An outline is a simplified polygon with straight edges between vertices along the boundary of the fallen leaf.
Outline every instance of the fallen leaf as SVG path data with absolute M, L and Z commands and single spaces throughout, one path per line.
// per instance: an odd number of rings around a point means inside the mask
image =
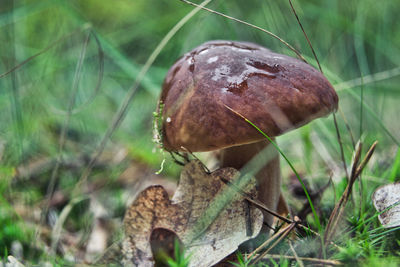
M 218 170 L 209 174 L 205 171 L 201 162 L 195 160 L 187 164 L 182 171 L 179 185 L 171 201 L 162 186 L 151 186 L 141 192 L 126 213 L 124 220 L 126 239 L 123 245 L 124 265 L 145 266 L 154 266 L 150 243 L 150 236 L 154 228 L 163 228 L 169 230 L 176 234 L 185 246 L 185 255 L 190 257 L 189 266 L 211 266 L 236 250 L 240 244 L 256 236 L 261 230 L 263 219 L 262 212 L 248 204 L 241 195 L 231 186 L 226 185 L 220 178 L 231 181 L 240 176 L 238 171 L 232 168 L 226 168 Z M 240 189 L 256 198 L 256 180 L 252 177 L 243 180 L 246 185 Z
M 394 183 L 379 187 L 374 193 L 372 197 L 374 205 L 378 212 L 383 212 L 377 217 L 381 223 L 385 228 L 389 228 L 393 227 L 400 226 L 400 183 Z

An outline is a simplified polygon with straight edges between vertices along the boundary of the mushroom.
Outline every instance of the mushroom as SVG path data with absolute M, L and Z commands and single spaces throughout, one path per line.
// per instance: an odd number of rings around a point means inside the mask
M 211 41 L 203 44 L 184 55 L 171 67 L 164 81 L 160 101 L 162 108 L 162 123 L 161 130 L 163 148 L 169 151 L 183 151 L 183 148 L 195 152 L 220 150 L 220 167 L 232 167 L 239 169 L 270 143 L 256 129 L 232 111 L 236 111 L 252 122 L 272 138 L 305 124 L 316 118 L 327 115 L 337 109 L 338 97 L 328 80 L 317 70 L 303 61 L 284 55 L 275 53 L 266 48 L 252 43 L 232 41 Z M 258 183 L 258 199 L 272 210 L 276 210 L 279 201 L 281 180 L 278 152 L 255 174 Z M 264 214 L 264 222 L 271 224 L 273 217 L 269 214 Z

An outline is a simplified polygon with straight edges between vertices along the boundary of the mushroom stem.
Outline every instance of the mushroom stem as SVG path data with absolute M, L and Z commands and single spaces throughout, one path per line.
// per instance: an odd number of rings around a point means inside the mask
M 279 200 L 281 179 L 279 155 L 274 149 L 273 151 L 274 155 L 264 155 L 265 159 L 260 160 L 264 164 L 255 175 L 258 185 L 258 199 L 270 209 L 276 211 Z M 240 170 L 243 167 L 256 155 L 271 143 L 265 141 L 261 141 L 259 142 L 226 148 L 220 152 L 220 162 L 221 168 L 226 167 L 232 167 Z M 271 214 L 264 212 L 264 222 L 272 227 L 273 217 Z

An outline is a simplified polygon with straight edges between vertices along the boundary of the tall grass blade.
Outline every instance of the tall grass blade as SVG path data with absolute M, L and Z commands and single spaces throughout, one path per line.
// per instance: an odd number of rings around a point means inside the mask
M 227 15 L 208 8 L 202 7 L 200 7 L 200 5 L 194 3 L 186 0 L 179 0 L 190 5 L 194 6 L 199 7 L 209 12 L 229 19 L 235 21 L 266 33 L 274 38 L 278 40 L 286 46 L 292 51 L 302 60 L 305 62 L 307 62 L 300 52 L 298 51 L 292 46 L 287 42 L 280 37 L 273 33 L 260 27 L 247 22 Z
M 306 33 L 302 24 L 292 3 L 292 0 L 289 0 L 289 3 L 291 7 L 292 11 L 295 16 L 298 23 L 306 39 L 308 44 L 309 44 L 310 48 L 315 59 L 321 72 L 322 73 L 323 73 L 322 68 L 319 61 L 314 49 Z
M 111 123 L 96 149 L 93 155 L 90 160 L 89 164 L 83 172 L 77 184 L 74 189 L 74 194 L 78 194 L 90 174 L 93 167 L 102 153 L 108 141 L 123 120 L 130 105 L 139 88 L 139 86 L 150 68 L 155 60 L 161 52 L 165 46 L 172 38 L 187 22 L 191 18 L 202 8 L 196 7 L 176 24 L 164 37 L 149 57 L 137 77 L 134 83 L 128 92 L 123 102 L 120 106 L 118 110 L 115 114 Z M 201 3 L 201 7 L 206 5 L 213 0 L 206 0 Z
M 24 130 L 20 99 L 20 93 L 17 79 L 17 75 L 13 73 L 10 78 L 10 101 L 12 108 L 11 112 L 14 123 L 14 130 L 16 138 L 17 154 L 17 158 L 19 162 L 23 156 Z M 9 67 L 15 65 L 16 59 L 15 37 L 14 16 L 14 1 L 7 1 L 5 5 L 5 10 L 7 10 L 7 16 L 11 22 L 4 33 L 8 41 L 8 53 L 2 55 L 3 59 Z M 7 51 L 5 48 L 4 51 Z
M 340 149 L 340 152 L 342 160 L 344 171 L 346 175 L 346 176 L 349 180 L 349 176 L 347 170 L 347 165 L 345 160 L 343 144 L 341 138 L 341 136 L 337 122 L 337 119 L 335 113 L 333 113 L 334 126 L 335 126 L 336 133 Z M 324 72 L 323 71 L 319 62 L 318 58 L 310 41 L 307 35 L 293 6 L 291 0 L 289 0 L 290 5 L 292 10 L 301 29 L 309 45 L 315 59 L 318 65 L 321 72 L 322 73 Z M 349 129 L 351 137 L 352 135 L 350 128 L 351 127 L 347 127 L 348 131 Z
M 75 34 L 82 32 L 88 29 L 90 25 L 85 25 L 85 26 L 74 31 L 68 34 L 63 36 L 59 39 L 55 41 L 37 53 L 29 57 L 21 62 L 17 64 L 15 64 L 7 71 L 1 74 L 0 75 L 0 79 L 16 71 L 21 68 L 28 63 L 41 55 L 47 52 L 54 47 L 65 41 Z

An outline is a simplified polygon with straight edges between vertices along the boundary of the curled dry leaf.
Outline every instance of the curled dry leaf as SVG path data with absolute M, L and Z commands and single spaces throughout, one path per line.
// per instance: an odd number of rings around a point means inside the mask
M 400 183 L 394 183 L 379 187 L 374 193 L 372 197 L 374 205 L 378 212 L 382 212 L 378 217 L 382 225 L 387 228 L 393 227 L 400 226 Z
M 124 265 L 145 266 L 155 266 L 151 250 L 150 239 L 153 229 L 162 228 L 172 231 L 179 237 L 186 249 L 185 255 L 190 257 L 190 266 L 210 266 L 216 263 L 237 249 L 240 244 L 256 236 L 261 229 L 263 218 L 261 211 L 249 205 L 242 196 L 229 186 L 222 182 L 221 178 L 232 181 L 235 177 L 239 177 L 239 172 L 232 168 L 224 168 L 211 173 L 207 173 L 200 162 L 195 160 L 187 164 L 182 171 L 179 185 L 171 201 L 162 186 L 151 186 L 139 194 L 125 215 L 124 222 L 126 237 L 123 247 Z M 256 198 L 256 182 L 252 177 L 242 190 Z M 219 205 L 225 201 L 227 206 Z M 219 212 L 213 217 L 215 210 Z M 227 195 L 229 198 L 220 198 Z

